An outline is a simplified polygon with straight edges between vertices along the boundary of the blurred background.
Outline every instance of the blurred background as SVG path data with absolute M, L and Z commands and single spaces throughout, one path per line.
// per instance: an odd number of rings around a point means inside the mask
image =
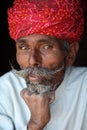
M 13 40 L 11 39 L 10 38 L 8 31 L 7 16 L 7 8 L 11 6 L 14 0 L 0 0 L 0 76 L 7 72 L 11 69 L 10 65 L 10 61 L 11 62 L 15 61 L 15 63 L 14 63 L 16 67 L 18 67 L 16 63 L 15 54 L 15 44 Z M 76 60 L 74 64 L 76 66 L 87 66 L 87 0 L 80 0 L 82 6 L 84 11 L 85 23 L 84 27 L 85 25 L 84 33 L 83 37 L 80 43 L 80 48 L 78 53 L 77 56 Z

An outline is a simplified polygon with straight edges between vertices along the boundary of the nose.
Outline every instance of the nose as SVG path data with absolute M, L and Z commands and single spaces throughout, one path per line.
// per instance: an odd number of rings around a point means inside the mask
M 39 51 L 35 50 L 32 50 L 29 55 L 29 67 L 40 67 L 41 63 L 41 57 Z

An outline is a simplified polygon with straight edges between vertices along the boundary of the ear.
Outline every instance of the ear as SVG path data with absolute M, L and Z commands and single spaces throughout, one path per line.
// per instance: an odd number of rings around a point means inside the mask
M 69 48 L 68 52 L 69 50 L 66 60 L 66 65 L 69 66 L 73 64 L 75 60 L 77 52 L 78 52 L 79 47 L 79 43 L 75 42 L 71 44 L 70 44 Z

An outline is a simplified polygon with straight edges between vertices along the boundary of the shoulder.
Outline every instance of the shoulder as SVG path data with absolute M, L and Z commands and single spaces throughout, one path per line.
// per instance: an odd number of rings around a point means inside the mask
M 26 84 L 23 78 L 20 77 L 14 73 L 12 72 L 14 71 L 11 71 L 7 73 L 0 77 L 0 112 L 3 113 L 7 114 L 8 115 L 13 118 L 15 118 L 12 116 L 16 113 L 18 113 L 20 116 L 21 110 L 19 114 L 18 109 L 21 107 L 19 106 L 24 107 L 20 105 L 23 105 L 24 103 L 20 95 L 20 91 L 27 86 L 26 85 Z
M 13 89 L 20 89 L 20 90 L 25 87 L 26 87 L 26 85 L 24 79 L 18 76 L 17 74 L 13 73 L 13 71 L 10 71 L 0 77 L 0 92 L 3 88 L 4 91 L 4 89 L 8 91 L 8 90 Z
M 0 77 L 0 80 L 4 79 L 5 80 L 12 78 L 10 77 L 14 78 L 18 78 L 18 77 L 15 73 L 14 74 L 12 70 L 6 73 Z
M 65 75 L 65 80 L 67 80 L 67 83 L 70 84 L 76 84 L 81 85 L 81 84 L 86 86 L 87 80 L 87 67 L 77 67 L 74 66 L 67 68 Z
M 67 67 L 66 74 L 66 75 L 72 77 L 72 78 L 77 77 L 78 78 L 87 77 L 87 67 L 78 67 L 72 66 L 68 68 Z

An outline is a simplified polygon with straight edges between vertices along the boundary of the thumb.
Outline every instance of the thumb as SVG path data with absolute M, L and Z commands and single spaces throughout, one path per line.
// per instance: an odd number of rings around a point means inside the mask
M 53 103 L 55 99 L 55 92 L 50 92 L 49 97 L 49 103 Z
M 25 89 L 21 90 L 20 94 L 23 99 L 24 97 L 24 99 L 28 97 L 30 96 L 28 95 L 32 95 L 31 94 L 28 89 L 29 88 L 23 88 Z

